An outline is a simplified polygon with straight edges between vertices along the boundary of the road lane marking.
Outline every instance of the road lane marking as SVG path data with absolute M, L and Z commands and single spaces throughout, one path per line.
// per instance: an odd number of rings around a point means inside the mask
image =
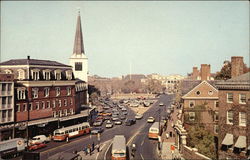
M 145 138 L 144 138 L 141 144 L 141 146 L 144 144 Z
M 108 151 L 112 144 L 111 142 L 107 149 L 104 155 L 104 160 L 106 160 L 106 156 Z
M 104 147 L 106 144 L 105 142 L 104 145 L 101 147 L 100 148 L 99 152 L 97 153 L 96 160 L 98 160 L 98 155 L 99 157 L 100 152 Z
M 144 160 L 144 159 L 141 153 L 140 154 L 141 158 L 142 156 L 142 160 Z

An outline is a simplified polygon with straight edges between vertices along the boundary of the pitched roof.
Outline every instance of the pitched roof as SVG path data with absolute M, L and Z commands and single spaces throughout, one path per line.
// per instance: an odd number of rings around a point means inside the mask
M 200 87 L 204 84 L 208 86 L 216 92 L 218 92 L 218 89 L 216 88 L 207 81 L 205 80 L 203 81 L 196 86 L 192 89 L 186 94 L 182 97 L 184 99 L 192 94 L 192 92 L 199 88 Z M 214 96 L 213 97 L 214 99 Z
M 70 67 L 72 66 L 67 65 L 54 61 L 46 60 L 30 59 L 13 59 L 8 61 L 2 62 L 1 61 L 0 65 L 35 65 L 50 66 L 57 66 L 66 67 Z
M 84 49 L 83 40 L 82 33 L 81 22 L 80 11 L 77 18 L 77 23 L 75 37 L 74 45 L 73 54 L 84 54 Z

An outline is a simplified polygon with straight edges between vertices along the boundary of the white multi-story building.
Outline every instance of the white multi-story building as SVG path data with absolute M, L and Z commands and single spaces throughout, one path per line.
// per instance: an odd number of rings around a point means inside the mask
M 185 77 L 181 75 L 175 74 L 174 75 L 170 75 L 165 77 L 165 81 L 164 81 L 166 89 L 168 92 L 175 92 L 177 90 L 178 86 L 181 81 L 181 80 L 185 79 Z

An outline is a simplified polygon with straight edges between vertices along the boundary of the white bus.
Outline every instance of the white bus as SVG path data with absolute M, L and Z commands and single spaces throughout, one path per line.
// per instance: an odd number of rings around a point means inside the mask
M 154 122 L 150 128 L 149 129 L 148 137 L 152 139 L 158 139 L 158 135 L 159 136 L 161 131 L 160 130 L 159 126 L 159 122 Z
M 125 135 L 115 135 L 114 139 L 113 137 L 112 152 L 112 160 L 126 160 L 126 140 L 124 136 Z
M 86 134 L 90 133 L 90 126 L 88 122 L 84 122 L 84 123 L 79 124 L 63 128 L 57 129 L 54 131 L 53 140 L 56 141 L 61 141 L 68 140 L 70 138 L 75 137 Z

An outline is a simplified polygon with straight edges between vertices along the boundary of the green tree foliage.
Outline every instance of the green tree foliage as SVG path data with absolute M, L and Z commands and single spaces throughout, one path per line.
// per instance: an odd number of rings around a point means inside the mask
M 93 85 L 88 85 L 88 93 L 90 96 L 90 100 L 92 103 L 96 103 L 95 102 L 98 98 L 100 95 L 100 90 Z
M 147 89 L 149 92 L 150 93 L 158 93 L 162 91 L 163 86 L 162 86 L 160 81 L 155 79 L 149 79 L 147 83 Z
M 215 78 L 217 80 L 226 80 L 231 78 L 231 62 L 226 62 L 228 63 L 224 63 L 224 66 L 221 68 L 220 72 L 217 72 Z
M 210 158 L 215 159 L 216 159 L 215 146 L 214 140 L 214 136 L 208 131 L 203 127 L 198 125 L 194 126 L 191 126 L 189 130 L 188 131 L 188 146 L 195 148 L 197 148 L 199 153 L 200 153 Z

